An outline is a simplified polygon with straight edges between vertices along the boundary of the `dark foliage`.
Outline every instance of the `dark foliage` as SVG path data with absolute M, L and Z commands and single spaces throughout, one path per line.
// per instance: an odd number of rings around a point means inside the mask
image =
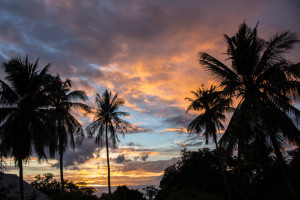
M 203 66 L 223 88 L 224 93 L 233 99 L 237 100 L 238 104 L 225 132 L 220 141 L 220 145 L 229 151 L 238 150 L 238 159 L 240 163 L 244 160 L 248 153 L 249 147 L 259 153 L 252 157 L 252 162 L 258 163 L 263 166 L 267 166 L 270 153 L 274 152 L 280 166 L 281 172 L 289 188 L 290 192 L 295 200 L 299 199 L 296 193 L 296 189 L 293 185 L 288 175 L 286 163 L 282 154 L 287 143 L 291 143 L 296 145 L 300 145 L 300 132 L 297 126 L 300 118 L 300 111 L 294 106 L 292 102 L 299 99 L 300 84 L 299 80 L 300 74 L 300 63 L 293 63 L 285 58 L 285 54 L 300 42 L 298 36 L 294 33 L 288 31 L 276 34 L 268 41 L 259 38 L 257 32 L 257 26 L 251 29 L 245 22 L 240 25 L 237 33 L 231 37 L 225 34 L 228 59 L 231 63 L 230 68 L 209 54 L 202 52 L 199 55 L 199 61 Z
M 90 107 L 82 102 L 87 100 L 88 98 L 84 91 L 78 90 L 72 90 L 72 83 L 69 79 L 62 81 L 59 75 L 51 78 L 49 85 L 51 92 L 48 99 L 51 99 L 51 109 L 54 113 L 53 127 L 55 127 L 55 136 L 51 146 L 53 150 L 52 154 L 54 154 L 54 150 L 57 150 L 59 153 L 59 158 L 61 179 L 61 183 L 64 183 L 63 178 L 63 156 L 65 151 L 69 144 L 74 149 L 76 145 L 80 145 L 84 138 L 84 132 L 81 125 L 77 119 L 72 114 L 72 109 L 80 109 L 87 113 L 90 112 Z M 62 192 L 64 189 L 64 184 L 62 184 Z
M 161 189 L 155 199 L 158 200 L 172 200 L 189 199 L 193 200 L 206 199 L 226 199 L 225 191 L 223 186 L 221 174 L 218 168 L 218 162 L 216 153 L 207 149 L 200 149 L 197 151 L 191 151 L 183 150 L 181 160 L 165 169 L 163 177 L 160 183 L 160 187 Z M 277 160 L 273 160 L 270 162 L 270 166 L 267 171 L 263 170 L 261 166 L 257 166 L 245 163 L 241 168 L 239 174 L 238 174 L 236 157 L 226 162 L 226 175 L 229 180 L 229 185 L 234 199 L 253 200 L 287 200 L 292 198 L 284 179 L 280 172 L 280 167 Z M 299 171 L 300 161 L 299 149 L 291 152 L 293 158 L 288 166 L 288 172 L 292 178 L 293 184 L 299 188 L 300 170 Z
M 157 187 L 156 189 L 154 185 L 149 185 L 151 186 L 147 186 L 144 188 L 143 189 L 145 192 L 145 196 L 150 200 L 151 200 L 157 195 L 158 191 Z
M 93 194 L 96 190 L 97 189 L 91 187 L 87 187 L 85 182 L 81 182 L 76 184 L 71 181 L 65 180 L 64 184 L 65 186 L 65 190 L 63 193 L 61 190 L 61 183 L 53 178 L 53 174 L 49 173 L 47 173 L 42 176 L 38 174 L 35 178 L 35 181 L 32 182 L 31 185 L 40 191 L 47 195 L 53 200 L 95 200 L 98 198 Z
M 44 150 L 52 136 L 50 129 L 50 114 L 46 108 L 49 106 L 49 88 L 47 84 L 51 76 L 48 71 L 51 64 L 49 64 L 40 70 L 38 64 L 38 60 L 32 64 L 27 57 L 23 60 L 20 58 L 12 58 L 8 61 L 3 63 L 2 65 L 5 71 L 5 76 L 4 80 L 0 80 L 0 156 L 6 157 L 10 156 L 14 158 L 15 162 L 19 169 L 20 185 L 20 199 L 24 200 L 23 175 L 23 163 L 29 160 L 33 153 L 35 151 L 39 160 L 47 158 Z
M 179 199 L 177 198 L 171 198 L 174 194 L 174 192 L 178 194 L 181 193 L 179 196 L 184 196 L 184 193 L 188 193 L 187 189 L 194 191 L 195 192 L 191 192 L 191 200 L 193 197 L 196 190 L 199 195 L 204 194 L 215 194 L 212 196 L 219 197 L 224 196 L 225 193 L 221 174 L 219 168 L 218 160 L 214 152 L 210 151 L 210 150 L 206 148 L 204 149 L 200 149 L 196 152 L 184 150 L 182 151 L 181 156 L 182 159 L 175 164 L 165 169 L 163 178 L 160 184 L 160 190 L 156 199 Z M 196 194 L 194 199 L 198 198 Z
M 126 186 L 125 185 L 123 186 L 118 186 L 116 190 L 112 194 L 112 199 L 115 200 L 146 200 L 143 196 L 143 194 L 136 189 L 130 189 Z M 104 193 L 99 199 L 102 200 L 110 200 L 109 195 Z

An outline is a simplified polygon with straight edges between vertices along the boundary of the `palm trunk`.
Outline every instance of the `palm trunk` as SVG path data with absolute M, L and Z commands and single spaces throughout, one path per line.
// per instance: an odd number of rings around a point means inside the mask
M 112 199 L 111 187 L 110 178 L 110 171 L 109 156 L 108 142 L 107 127 L 107 123 L 106 125 L 106 146 L 107 158 L 108 174 L 108 187 L 110 199 Z
M 60 164 L 60 173 L 61 185 L 61 189 L 62 193 L 64 190 L 64 186 L 63 171 L 63 139 L 62 132 L 60 132 L 62 127 L 60 122 L 58 119 L 57 124 L 57 132 L 59 140 L 58 143 L 59 141 L 59 148 L 58 146 L 59 150 Z
M 63 153 L 60 149 L 60 171 L 61 185 L 61 189 L 63 193 L 64 190 L 64 186 L 63 171 Z
M 220 165 L 221 171 L 222 176 L 226 191 L 228 199 L 231 200 L 232 200 L 232 197 L 229 186 L 228 181 L 224 173 L 224 169 L 223 160 L 221 157 L 219 150 L 219 149 L 218 145 L 217 140 L 215 135 L 214 140 L 215 144 L 217 153 L 218 160 Z
M 20 191 L 20 200 L 24 200 L 24 191 L 23 176 L 23 172 L 22 159 L 18 159 L 19 171 L 19 175 Z
M 287 171 L 287 167 L 284 159 L 280 151 L 280 149 L 278 143 L 274 134 L 271 134 L 270 137 L 272 144 L 274 148 L 275 152 L 277 158 L 283 175 L 290 191 L 292 195 L 293 199 L 297 200 L 298 199 L 294 189 L 292 185 L 289 177 Z

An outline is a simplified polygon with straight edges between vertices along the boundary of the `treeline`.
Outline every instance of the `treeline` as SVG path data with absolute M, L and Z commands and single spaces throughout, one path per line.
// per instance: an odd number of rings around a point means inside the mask
M 220 164 L 216 150 L 212 150 L 206 148 L 196 151 L 192 151 L 185 149 L 181 151 L 181 158 L 176 164 L 166 167 L 158 190 L 153 186 L 148 186 L 144 189 L 144 194 L 137 190 L 131 189 L 125 186 L 119 186 L 112 194 L 112 199 L 117 200 L 143 200 L 147 199 L 156 200 L 224 200 L 228 198 L 224 187 Z M 238 162 L 237 156 L 228 155 L 222 148 L 221 153 L 224 160 L 224 166 L 226 170 L 224 170 L 233 199 L 254 200 L 288 200 L 292 198 L 281 172 L 279 164 L 273 155 L 269 158 L 267 169 L 263 166 L 250 162 L 243 162 L 242 164 Z M 37 175 L 31 185 L 48 195 L 53 200 L 58 200 L 62 199 L 69 200 L 75 199 L 88 200 L 111 200 L 110 195 L 104 192 L 100 198 L 94 195 L 95 189 L 91 187 L 87 187 L 85 183 L 77 183 L 76 185 L 71 181 L 65 181 L 65 191 L 61 192 L 61 187 L 60 182 L 53 179 L 53 174 L 46 174 L 43 176 Z M 287 170 L 293 184 L 296 188 L 300 188 L 300 148 L 288 152 L 289 161 Z
M 65 186 L 65 190 L 61 192 L 61 182 L 54 179 L 52 173 L 48 173 L 41 176 L 42 175 L 37 175 L 31 185 L 51 198 L 51 200 L 111 200 L 111 198 L 115 200 L 146 200 L 146 197 L 149 197 L 151 200 L 157 193 L 157 189 L 153 186 L 148 186 L 144 188 L 145 195 L 136 189 L 130 189 L 126 186 L 118 186 L 114 192 L 110 195 L 109 193 L 103 193 L 100 198 L 93 194 L 95 193 L 96 189 L 92 187 L 88 187 L 86 183 L 82 182 L 74 183 L 71 181 L 65 180 L 64 184 Z
M 155 199 L 158 200 L 181 200 L 185 199 L 194 200 L 224 200 L 228 198 L 224 187 L 216 150 L 210 150 L 205 148 L 194 151 L 183 150 L 181 153 L 181 160 L 165 169 L 163 177 L 160 183 L 160 189 Z M 249 162 L 245 162 L 239 167 L 237 157 L 222 155 L 226 158 L 224 163 L 226 170 L 224 172 L 227 178 L 232 197 L 233 199 L 254 200 L 288 200 L 293 198 L 285 181 L 282 175 L 279 162 L 273 157 L 268 160 L 268 169 L 262 169 L 265 167 Z M 289 152 L 290 161 L 287 170 L 292 183 L 296 188 L 300 188 L 299 179 L 300 181 L 300 151 L 297 149 Z

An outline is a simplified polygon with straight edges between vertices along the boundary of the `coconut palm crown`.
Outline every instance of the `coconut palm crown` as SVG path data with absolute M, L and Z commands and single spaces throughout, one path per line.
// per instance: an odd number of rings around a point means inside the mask
M 223 123 L 226 119 L 225 113 L 233 108 L 230 107 L 232 101 L 230 98 L 226 98 L 221 91 L 216 91 L 216 86 L 212 86 L 207 91 L 203 86 L 196 91 L 191 91 L 194 95 L 196 99 L 188 98 L 185 99 L 191 102 L 186 112 L 193 110 L 203 112 L 195 118 L 188 126 L 188 132 L 191 133 L 194 131 L 199 134 L 204 130 L 203 134 L 206 140 L 206 144 L 208 144 L 209 137 L 213 138 L 214 143 L 217 141 L 217 137 L 216 133 L 221 130 L 225 130 L 224 129 Z

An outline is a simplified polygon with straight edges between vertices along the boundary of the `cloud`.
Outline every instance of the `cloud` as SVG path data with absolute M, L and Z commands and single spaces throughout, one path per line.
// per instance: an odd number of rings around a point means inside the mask
M 174 132 L 178 134 L 187 133 L 187 129 L 183 127 L 179 127 L 181 128 L 168 128 L 161 131 L 159 132 L 161 133 Z
M 124 165 L 119 167 L 118 170 L 122 171 L 123 172 L 142 171 L 144 171 L 156 173 L 161 172 L 167 167 L 174 164 L 175 163 L 180 159 L 178 158 L 171 158 L 173 159 L 165 160 L 151 161 L 139 162 L 139 161 L 127 163 Z
M 215 147 L 215 145 L 211 138 L 209 139 L 208 144 L 206 144 L 205 137 L 201 135 L 199 135 L 191 134 L 187 139 L 179 140 L 174 141 L 175 144 L 182 148 L 188 148 L 197 149 L 206 147 L 209 148 L 214 149 Z M 220 138 L 220 135 L 222 134 L 217 134 L 217 137 Z
M 130 162 L 131 160 L 130 159 L 126 159 L 126 158 L 124 154 L 120 154 L 113 160 L 118 164 L 120 164 L 124 162 Z
M 126 134 L 141 133 L 147 133 L 152 132 L 152 129 L 149 129 L 141 126 L 137 124 L 131 124 L 131 127 L 129 128 L 128 129 L 126 133 Z
M 97 144 L 95 144 L 94 139 L 86 138 L 84 142 L 83 142 L 81 146 L 77 146 L 75 150 L 68 148 L 64 154 L 64 167 L 75 167 L 76 165 L 80 165 L 95 157 L 99 153 L 100 149 L 99 149 Z M 53 167 L 59 167 L 59 162 L 55 163 L 57 164 L 53 164 Z M 56 155 L 56 158 L 58 158 L 58 155 Z
M 146 154 L 141 155 L 141 157 L 140 157 L 142 161 L 146 161 L 149 157 L 150 154 L 148 153 L 144 153 Z
M 130 142 L 126 144 L 128 145 L 126 146 L 129 146 L 136 147 L 134 146 L 138 147 L 142 147 L 142 145 L 138 143 Z
M 176 115 L 184 110 L 187 104 L 184 99 L 190 91 L 196 88 L 202 83 L 209 83 L 210 79 L 197 62 L 197 52 L 204 51 L 210 53 L 223 61 L 227 57 L 221 53 L 225 53 L 225 44 L 222 37 L 223 33 L 233 34 L 237 30 L 237 26 L 245 19 L 253 26 L 259 20 L 262 27 L 277 32 L 283 29 L 294 29 L 293 31 L 300 32 L 300 28 L 294 25 L 298 23 L 299 13 L 296 9 L 297 1 L 282 2 L 262 1 L 255 0 L 250 3 L 236 0 L 228 2 L 211 1 L 203 3 L 195 0 L 183 1 L 179 0 L 145 1 L 131 0 L 127 2 L 113 1 L 55 1 L 51 0 L 39 1 L 33 1 L 23 4 L 16 1 L 7 1 L 1 0 L 0 17 L 0 54 L 9 57 L 29 54 L 31 58 L 40 57 L 42 62 L 46 63 L 50 61 L 52 65 L 52 71 L 61 73 L 63 77 L 68 77 L 74 79 L 76 88 L 83 88 L 90 96 L 106 88 L 119 92 L 135 110 L 141 111 L 146 115 L 152 115 L 156 117 L 163 117 Z M 276 14 L 279 13 L 290 20 L 281 21 L 284 17 L 280 17 Z M 270 31 L 263 30 L 263 35 L 267 37 Z M 212 8 L 215 12 L 207 12 Z
M 178 126 L 185 127 L 187 128 L 189 123 L 195 118 L 196 118 L 197 115 L 196 114 L 184 113 L 176 116 L 173 116 L 164 120 L 164 122 L 169 124 L 171 126 Z
M 163 122 L 169 128 L 166 128 L 160 131 L 160 133 L 168 133 L 173 132 L 179 134 L 186 134 L 188 133 L 187 129 L 189 124 L 197 115 L 196 114 L 184 113 L 182 110 L 182 114 L 178 114 L 174 116 L 167 118 L 164 119 Z
M 133 143 L 130 143 L 131 148 L 127 148 L 126 146 L 120 146 L 119 148 L 115 149 L 113 149 L 113 152 L 117 153 L 121 153 L 118 155 L 131 156 L 136 160 L 140 159 L 144 161 L 148 159 L 150 156 L 151 155 L 157 155 L 159 154 L 155 149 L 141 148 L 142 147 L 141 145 L 137 145 Z

